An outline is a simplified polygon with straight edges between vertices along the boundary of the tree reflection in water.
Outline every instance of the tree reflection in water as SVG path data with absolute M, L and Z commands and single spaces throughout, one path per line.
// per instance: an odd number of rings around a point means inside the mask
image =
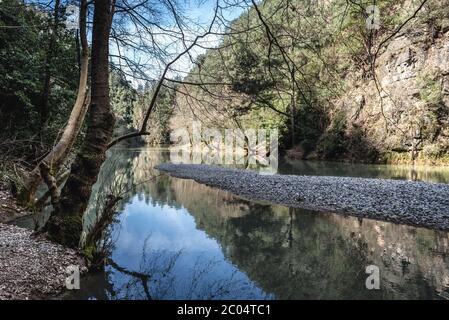
M 182 260 L 183 250 L 159 250 L 151 248 L 151 236 L 147 236 L 141 251 L 140 260 L 137 268 L 125 267 L 116 262 L 111 258 L 107 258 L 104 272 L 91 275 L 86 279 L 87 286 L 82 285 L 81 290 L 72 294 L 68 298 L 124 299 L 154 300 L 167 299 L 211 299 L 232 298 L 235 294 L 247 298 L 270 298 L 270 296 L 261 294 L 255 295 L 254 292 L 260 291 L 247 279 L 238 275 L 239 271 L 235 269 L 224 275 L 220 273 L 223 266 L 222 259 L 212 259 L 206 254 L 197 255 L 194 262 L 187 267 L 181 261 L 178 267 L 177 263 Z M 98 281 L 103 274 L 103 282 Z M 97 290 L 99 287 L 103 292 Z
M 119 182 L 128 186 L 130 190 L 119 204 L 115 221 L 105 230 L 103 241 L 109 242 L 108 260 L 104 273 L 92 275 L 82 281 L 82 290 L 71 296 L 104 299 L 216 299 L 225 298 L 250 299 L 254 298 L 311 299 L 431 298 L 446 298 L 449 294 L 449 233 L 371 220 L 321 213 L 245 201 L 229 194 L 188 180 L 173 179 L 163 175 L 147 183 L 140 183 L 158 174 L 152 166 L 167 160 L 166 155 L 154 151 L 146 152 L 122 150 L 109 159 L 102 170 L 97 190 L 109 190 Z M 372 264 L 379 266 L 381 273 L 381 290 L 370 290 L 365 289 L 366 266 Z M 87 226 L 92 219 L 98 211 L 93 204 L 85 217 Z M 105 196 L 103 192 L 92 196 L 91 204 Z

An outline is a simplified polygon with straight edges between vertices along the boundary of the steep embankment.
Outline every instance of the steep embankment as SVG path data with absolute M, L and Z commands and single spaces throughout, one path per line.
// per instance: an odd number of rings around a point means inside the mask
M 449 23 L 436 29 L 427 25 L 419 25 L 414 29 L 398 34 L 378 56 L 375 70 L 377 79 L 363 79 L 362 73 L 352 73 L 347 76 L 348 92 L 334 100 L 335 106 L 332 110 L 333 120 L 327 135 L 323 135 L 320 143 L 327 143 L 332 130 L 338 130 L 338 125 L 343 128 L 346 139 L 347 156 L 359 152 L 368 146 L 377 152 L 381 157 L 391 162 L 416 162 L 437 163 L 448 162 L 449 139 Z M 343 121 L 344 125 L 337 123 Z
M 280 146 L 292 158 L 363 161 L 370 162 L 449 164 L 449 0 L 443 0 L 384 0 L 377 3 L 379 14 L 378 29 L 368 28 L 366 24 L 369 1 L 353 3 L 337 0 L 314 2 L 313 6 L 301 0 L 292 0 L 288 6 L 279 5 L 279 0 L 265 0 L 258 5 L 261 16 L 252 8 L 233 22 L 231 28 L 237 32 L 225 36 L 220 46 L 199 57 L 196 65 L 185 79 L 187 83 L 177 87 L 176 106 L 171 121 L 171 129 L 190 127 L 193 120 L 200 121 L 204 128 L 262 128 L 279 130 Z

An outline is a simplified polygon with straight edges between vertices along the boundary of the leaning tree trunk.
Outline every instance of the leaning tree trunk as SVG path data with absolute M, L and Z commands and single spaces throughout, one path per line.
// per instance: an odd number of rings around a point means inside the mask
M 81 149 L 76 158 L 69 177 L 62 191 L 59 205 L 53 213 L 45 227 L 50 238 L 59 243 L 72 247 L 78 246 L 82 231 L 82 217 L 88 203 L 92 188 L 97 179 L 100 168 L 105 159 L 106 150 L 112 136 L 114 123 L 114 117 L 111 111 L 109 96 L 109 70 L 108 66 L 109 44 L 109 38 L 112 16 L 112 8 L 110 0 L 94 0 L 94 9 L 91 60 L 91 103 L 89 108 L 87 133 Z
M 22 203 L 27 204 L 34 202 L 36 190 L 42 180 L 41 171 L 42 166 L 48 167 L 51 172 L 56 174 L 59 168 L 73 145 L 80 130 L 86 114 L 89 102 L 87 98 L 87 84 L 89 56 L 86 31 L 87 11 L 87 0 L 82 0 L 79 15 L 79 31 L 81 46 L 80 73 L 77 97 L 69 118 L 68 122 L 60 139 L 53 148 L 36 166 L 30 173 L 21 192 L 20 199 Z

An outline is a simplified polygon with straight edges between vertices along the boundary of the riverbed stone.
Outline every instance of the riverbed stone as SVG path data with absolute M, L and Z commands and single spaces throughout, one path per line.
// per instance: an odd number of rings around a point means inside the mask
M 207 165 L 189 164 L 159 164 L 156 169 L 166 172 L 175 177 L 194 180 L 198 182 L 230 192 L 238 196 L 251 200 L 268 201 L 272 203 L 312 210 L 347 214 L 358 217 L 367 218 L 442 230 L 449 230 L 449 184 L 401 180 L 348 177 L 320 176 L 288 175 L 262 175 L 254 171 Z
M 31 230 L 26 229 L 15 226 L 0 223 L 0 300 L 7 299 L 18 299 L 23 300 L 32 299 L 49 298 L 62 292 L 65 288 L 65 281 L 68 275 L 66 272 L 68 265 L 78 266 L 80 273 L 86 272 L 84 261 L 77 251 L 67 248 L 49 241 L 42 236 L 35 236 Z

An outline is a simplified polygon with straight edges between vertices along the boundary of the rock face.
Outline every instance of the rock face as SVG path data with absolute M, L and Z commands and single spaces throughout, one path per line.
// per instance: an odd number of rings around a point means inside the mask
M 446 162 L 449 149 L 449 31 L 449 21 L 443 21 L 443 25 L 437 26 L 421 25 L 417 26 L 413 25 L 400 33 L 381 50 L 375 60 L 377 81 L 371 79 L 364 79 L 362 72 L 349 73 L 346 78 L 347 92 L 335 101 L 334 114 L 344 114 L 346 122 L 345 134 L 350 137 L 361 136 L 366 147 L 376 150 L 383 159 L 392 162 L 419 162 L 436 163 Z M 348 149 L 357 147 L 349 145 Z

